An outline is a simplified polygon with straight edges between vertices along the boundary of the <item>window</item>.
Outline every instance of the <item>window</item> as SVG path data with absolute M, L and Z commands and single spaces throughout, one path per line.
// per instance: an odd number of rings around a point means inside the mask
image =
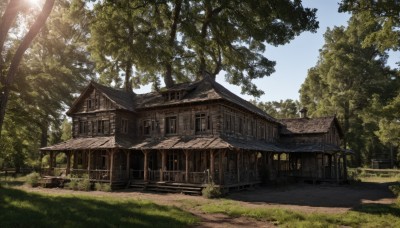
M 176 134 L 177 132 L 177 117 L 175 116 L 171 117 L 167 117 L 166 120 L 166 128 L 165 130 L 166 134 Z
M 128 120 L 126 119 L 121 119 L 121 133 L 127 134 L 128 132 Z
M 92 110 L 93 108 L 92 100 L 90 99 L 88 99 L 87 102 L 87 110 Z
M 150 120 L 144 120 L 143 123 L 143 134 L 146 135 L 150 135 L 151 129 L 151 127 Z
M 108 134 L 109 130 L 109 121 L 105 120 L 98 120 L 97 123 L 97 132 L 101 134 Z
M 79 134 L 86 134 L 88 130 L 87 121 L 80 121 L 79 124 Z
M 205 115 L 207 114 L 196 114 L 195 119 L 195 129 L 196 133 L 200 133 L 210 129 L 210 128 L 209 124 L 210 126 L 209 117 Z
M 241 134 L 243 134 L 243 119 L 240 117 L 238 117 L 238 132 Z

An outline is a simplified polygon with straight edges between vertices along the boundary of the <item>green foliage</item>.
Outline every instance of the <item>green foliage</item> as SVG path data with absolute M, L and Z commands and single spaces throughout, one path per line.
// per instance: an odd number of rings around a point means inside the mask
M 389 186 L 389 191 L 390 189 L 393 193 L 394 194 L 399 197 L 400 197 L 400 184 L 395 184 L 397 185 L 393 185 Z
M 256 101 L 252 101 L 253 105 L 254 104 L 267 113 L 275 118 L 281 119 L 286 118 L 294 118 L 299 117 L 299 112 L 301 108 L 300 105 L 299 101 L 294 101 L 290 99 L 286 99 L 288 100 L 280 100 L 279 102 L 275 101 L 269 102 L 261 102 L 257 103 Z
M 97 182 L 96 184 L 95 182 L 94 188 L 96 191 L 111 192 L 112 190 L 111 185 L 107 183 L 101 183 Z
M 352 149 L 355 153 L 352 164 L 358 166 L 369 163 L 371 159 L 380 154 L 384 155 L 383 150 L 387 155 L 389 150 L 387 145 L 380 136 L 379 129 L 388 129 L 385 123 L 378 123 L 385 119 L 386 114 L 381 110 L 386 106 L 397 96 L 400 89 L 400 81 L 394 75 L 398 74 L 397 69 L 390 69 L 386 64 L 388 55 L 378 50 L 376 46 L 365 46 L 361 43 L 368 35 L 380 29 L 380 24 L 372 20 L 365 14 L 355 14 L 350 18 L 348 27 L 335 27 L 326 31 L 325 35 L 325 43 L 320 52 L 320 59 L 315 67 L 311 68 L 305 81 L 300 90 L 301 104 L 309 109 L 310 116 L 319 116 L 336 115 L 342 124 L 344 135 L 343 146 Z M 394 120 L 399 117 L 397 112 L 396 117 L 390 120 Z M 396 129 L 398 125 L 393 127 Z
M 252 81 L 269 75 L 274 72 L 275 62 L 268 59 L 263 55 L 267 43 L 275 46 L 286 44 L 296 36 L 305 31 L 315 32 L 318 27 L 316 19 L 316 9 L 303 8 L 301 1 L 280 0 L 282 1 L 262 2 L 254 0 L 237 2 L 233 1 L 141 1 L 97 1 L 94 7 L 93 14 L 95 18 L 91 24 L 91 49 L 93 57 L 96 61 L 96 67 L 104 84 L 113 82 L 117 85 L 121 84 L 120 76 L 125 76 L 125 84 L 141 85 L 153 82 L 157 84 L 159 78 L 164 78 L 166 86 L 171 81 L 181 82 L 193 80 L 199 77 L 199 72 L 203 73 L 208 72 L 214 77 L 221 72 L 229 83 L 241 86 L 242 92 L 257 96 L 263 94 Z
M 34 187 L 38 186 L 39 182 L 39 181 L 41 178 L 40 174 L 35 172 L 31 173 L 26 176 L 26 184 L 27 184 L 32 187 Z
M 80 179 L 78 182 L 77 186 L 77 190 L 84 191 L 90 191 L 91 189 L 91 183 L 89 179 L 90 178 L 83 178 L 84 179 Z
M 338 214 L 324 214 L 312 213 L 312 214 L 296 212 L 284 209 L 255 207 L 248 207 L 231 200 L 218 200 L 213 202 L 208 202 L 200 206 L 200 209 L 207 213 L 222 213 L 232 217 L 247 217 L 259 220 L 272 222 L 276 225 L 284 227 L 334 227 L 339 226 L 362 227 L 398 227 L 400 224 L 399 214 L 400 204 L 381 205 L 371 204 L 363 205 L 349 212 Z
M 202 195 L 206 198 L 210 199 L 213 198 L 217 198 L 221 197 L 222 194 L 219 187 L 218 187 L 212 182 L 208 184 L 207 185 L 202 191 Z
M 176 207 L 158 205 L 148 201 L 131 199 L 119 199 L 107 196 L 93 197 L 79 194 L 56 194 L 58 195 L 29 193 L 24 191 L 10 188 L 2 188 L 0 191 L 0 223 L 2 227 L 57 227 L 61 225 L 67 227 L 112 227 L 116 226 L 123 227 L 185 227 L 192 226 L 200 220 L 194 216 Z

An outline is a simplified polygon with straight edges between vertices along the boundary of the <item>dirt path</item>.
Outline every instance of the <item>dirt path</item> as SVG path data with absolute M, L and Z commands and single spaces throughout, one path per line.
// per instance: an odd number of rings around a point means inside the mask
M 226 198 L 241 202 L 243 206 L 252 207 L 282 208 L 307 213 L 343 213 L 364 204 L 374 203 L 375 204 L 390 204 L 395 202 L 395 198 L 387 188 L 388 184 L 374 183 L 359 183 L 361 184 L 340 186 L 334 185 L 316 185 L 298 184 L 280 188 L 262 187 L 255 189 L 231 194 Z M 183 202 L 186 200 L 204 204 L 212 201 L 199 196 L 192 196 L 180 194 L 165 194 L 142 192 L 138 192 L 127 190 L 112 192 L 83 192 L 60 189 L 50 189 L 19 187 L 24 189 L 25 191 L 47 193 L 54 195 L 60 194 L 83 195 L 87 195 L 99 197 L 108 196 L 124 198 L 150 200 L 158 204 L 174 206 L 185 209 L 202 220 L 196 227 L 274 227 L 274 224 L 255 220 L 243 217 L 235 218 L 231 218 L 223 214 L 207 214 L 198 210 L 194 207 L 189 207 Z

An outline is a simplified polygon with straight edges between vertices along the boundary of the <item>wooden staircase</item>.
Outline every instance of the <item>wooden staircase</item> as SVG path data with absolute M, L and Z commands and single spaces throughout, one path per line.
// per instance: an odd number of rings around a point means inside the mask
M 203 187 L 199 185 L 183 183 L 160 182 L 159 182 L 130 182 L 128 185 L 129 188 L 146 191 L 160 192 L 175 193 L 182 193 L 192 195 L 201 195 Z

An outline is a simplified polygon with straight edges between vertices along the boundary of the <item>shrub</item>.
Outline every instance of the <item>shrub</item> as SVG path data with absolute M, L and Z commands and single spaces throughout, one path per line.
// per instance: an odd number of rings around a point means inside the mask
M 89 178 L 85 178 L 83 179 L 82 179 L 78 181 L 78 185 L 77 186 L 78 190 L 85 191 L 90 191 L 91 189 L 91 184 Z
M 219 187 L 217 187 L 214 183 L 210 182 L 202 191 L 202 195 L 207 198 L 217 198 L 221 196 L 222 195 Z
M 39 173 L 34 172 L 30 173 L 30 174 L 26 176 L 26 184 L 32 187 L 37 187 L 39 183 L 40 178 L 41 178 Z
M 97 182 L 96 184 L 95 182 L 94 189 L 97 191 L 102 191 L 102 184 Z
M 107 183 L 95 183 L 94 188 L 96 191 L 111 192 L 112 190 L 111 185 Z
M 400 196 L 400 186 L 398 183 L 397 185 L 393 185 L 389 186 L 389 188 L 396 196 Z
M 78 190 L 78 180 L 76 179 L 71 179 L 70 182 L 65 184 L 64 187 L 67 189 L 74 190 Z

